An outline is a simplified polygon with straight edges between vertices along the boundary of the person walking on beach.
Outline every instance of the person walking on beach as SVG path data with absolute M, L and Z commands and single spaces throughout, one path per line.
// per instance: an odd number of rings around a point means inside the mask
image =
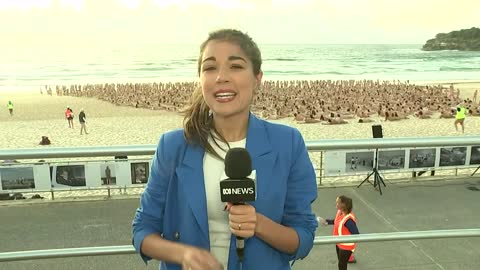
M 464 133 L 464 123 L 466 115 L 466 110 L 464 106 L 462 105 L 458 105 L 456 111 L 455 120 L 454 124 L 457 132 L 458 130 L 458 125 L 459 123 L 462 128 L 462 133 Z
M 9 102 L 8 100 L 7 107 L 9 111 L 10 116 L 13 116 L 13 104 L 10 100 Z
M 73 112 L 72 110 L 68 105 L 67 108 L 65 112 L 65 118 L 67 119 L 69 126 L 69 128 L 73 128 L 74 127 L 73 120 Z
M 79 121 L 81 126 L 80 135 L 82 135 L 82 132 L 85 131 L 85 134 L 89 134 L 88 133 L 86 129 L 86 117 L 83 107 L 80 111 L 79 116 Z
M 337 213 L 335 219 L 326 219 L 321 221 L 323 226 L 334 225 L 333 231 L 333 235 L 336 236 L 359 234 L 359 231 L 357 225 L 357 219 L 352 211 L 353 207 L 352 199 L 346 196 L 342 195 L 337 197 L 336 202 Z M 336 243 L 336 250 L 338 261 L 338 270 L 347 270 L 347 266 L 349 262 L 354 263 L 357 261 L 353 256 L 353 253 L 356 247 L 356 243 Z

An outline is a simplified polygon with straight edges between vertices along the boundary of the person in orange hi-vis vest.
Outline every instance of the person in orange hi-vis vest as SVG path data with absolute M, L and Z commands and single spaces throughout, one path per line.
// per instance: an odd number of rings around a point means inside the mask
M 356 217 L 352 211 L 353 206 L 352 199 L 346 196 L 342 195 L 336 198 L 336 203 L 337 213 L 335 219 L 326 219 L 321 222 L 323 226 L 330 225 L 334 225 L 333 231 L 333 235 L 336 236 L 359 234 Z M 336 243 L 336 251 L 338 259 L 338 270 L 346 270 L 349 262 L 353 263 L 356 262 L 353 253 L 356 247 L 356 243 Z

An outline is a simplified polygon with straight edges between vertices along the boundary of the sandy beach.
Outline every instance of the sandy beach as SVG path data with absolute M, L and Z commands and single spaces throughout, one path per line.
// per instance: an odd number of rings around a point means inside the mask
M 110 103 L 91 98 L 59 96 L 28 92 L 20 92 L 14 93 L 2 92 L 0 100 L 4 111 L 0 111 L 0 121 L 2 125 L 0 132 L 0 149 L 47 147 L 97 146 L 108 145 L 156 144 L 162 132 L 182 127 L 182 116 L 176 113 L 120 106 L 116 106 Z M 408 120 L 386 122 L 377 116 L 375 123 L 383 125 L 384 137 L 460 136 L 476 135 L 480 133 L 480 117 L 467 117 L 465 124 L 465 134 L 455 131 L 452 119 L 440 119 L 437 114 L 431 119 L 420 119 L 410 116 Z M 294 126 L 299 129 L 306 140 L 371 138 L 371 123 L 358 123 L 353 119 L 348 120 L 350 124 L 333 126 L 317 124 L 297 124 L 292 118 L 272 121 Z M 464 98 L 471 97 L 475 89 L 480 89 L 480 82 L 459 82 L 454 85 L 461 89 L 461 94 Z M 88 135 L 80 135 L 80 127 L 78 121 L 78 114 L 81 108 L 84 108 L 87 118 Z M 72 108 L 75 116 L 73 129 L 68 128 L 68 124 L 64 117 L 64 111 L 68 105 Z M 41 136 L 48 136 L 52 142 L 51 146 L 38 146 Z M 5 105 L 11 99 L 15 106 L 13 118 L 9 115 Z
M 13 93 L 3 92 L 0 99 L 3 109 L 0 113 L 0 121 L 2 125 L 0 132 L 0 149 L 89 146 L 157 144 L 160 135 L 165 132 L 182 126 L 182 116 L 176 113 L 118 106 L 97 99 L 49 95 L 31 92 L 21 92 Z M 480 134 L 480 117 L 467 117 L 465 124 L 465 134 L 455 130 L 453 123 L 455 119 L 440 119 L 437 114 L 431 119 L 419 119 L 411 116 L 408 120 L 386 122 L 376 116 L 375 123 L 358 123 L 353 119 L 349 120 L 349 124 L 335 126 L 316 124 L 298 124 L 292 119 L 277 120 L 273 121 L 296 127 L 300 130 L 306 141 L 328 139 L 340 139 L 371 138 L 371 124 L 382 124 L 385 137 L 418 137 L 441 136 L 467 136 Z M 475 89 L 480 89 L 480 82 L 469 83 L 463 82 L 454 85 L 461 89 L 462 96 L 471 98 Z M 78 121 L 78 113 L 83 107 L 87 117 L 88 135 L 80 135 L 80 127 Z M 71 129 L 64 117 L 64 111 L 68 105 L 72 108 L 76 116 L 74 120 L 75 127 Z M 50 146 L 38 146 L 41 136 L 48 136 L 52 143 Z M 6 106 L 8 99 L 14 103 L 14 117 L 9 115 Z M 343 182 L 353 182 L 361 180 L 361 176 L 343 177 Z M 316 168 L 320 163 L 320 155 L 314 152 L 311 156 Z M 339 178 L 323 179 L 323 184 L 338 183 Z M 89 191 L 90 195 L 107 193 L 100 191 Z M 399 176 L 408 177 L 408 173 Z M 76 196 L 71 194 L 65 196 Z
M 452 84 L 456 90 L 457 88 L 461 90 L 460 95 L 464 99 L 468 98 L 473 99 L 473 97 L 475 90 L 479 90 L 480 92 L 480 81 L 470 81 L 466 80 L 464 81 L 460 81 L 450 82 L 446 81 L 436 82 L 423 81 L 415 82 L 416 84 L 423 85 L 442 85 L 442 86 L 447 88 L 451 86 Z

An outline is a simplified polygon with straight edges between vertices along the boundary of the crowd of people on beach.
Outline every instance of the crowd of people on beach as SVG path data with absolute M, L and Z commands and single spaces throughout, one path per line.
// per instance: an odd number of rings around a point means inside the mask
M 372 116 L 379 116 L 386 121 L 397 121 L 410 118 L 428 119 L 433 117 L 448 118 L 455 118 L 457 106 L 463 106 L 466 110 L 466 115 L 480 116 L 480 107 L 476 100 L 475 95 L 473 100 L 469 98 L 464 100 L 460 98 L 460 91 L 452 86 L 448 87 L 439 86 L 419 86 L 408 82 L 392 81 L 355 80 L 343 81 L 319 80 L 311 81 L 297 80 L 295 81 L 264 81 L 254 97 L 252 111 L 264 119 L 273 120 L 285 118 L 293 118 L 299 123 L 344 124 L 353 121 L 363 123 L 373 122 Z M 188 102 L 194 89 L 199 87 L 197 82 L 161 83 L 94 84 L 61 86 L 56 86 L 56 95 L 63 96 L 92 97 L 122 106 L 179 112 Z

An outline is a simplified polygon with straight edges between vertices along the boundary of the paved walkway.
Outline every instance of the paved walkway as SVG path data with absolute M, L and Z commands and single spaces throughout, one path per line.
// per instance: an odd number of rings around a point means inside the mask
M 342 194 L 352 197 L 360 231 L 366 233 L 445 229 L 478 228 L 480 223 L 479 207 L 480 199 L 480 177 L 461 180 L 400 183 L 395 184 L 387 182 L 382 196 L 367 183 L 360 187 L 323 188 L 318 190 L 319 196 L 312 207 L 319 216 L 333 217 L 335 213 L 335 197 Z M 60 202 L 25 204 L 26 203 L 0 207 L 0 252 L 26 250 L 115 245 L 125 245 L 131 242 L 131 218 L 140 201 L 136 198 L 81 202 Z M 472 270 L 480 268 L 480 238 L 454 239 L 360 243 L 356 253 L 358 264 L 350 265 L 348 269 L 389 269 L 454 270 L 465 269 Z M 72 270 L 89 269 L 157 269 L 158 263 L 152 263 L 146 268 L 137 255 L 115 256 L 72 258 L 2 263 L 0 269 L 5 270 L 36 269 L 67 269 Z M 319 269 L 332 270 L 336 269 L 336 258 L 334 245 L 316 246 L 305 260 L 297 261 L 294 266 L 295 270 Z M 316 235 L 330 235 L 333 227 L 319 227 Z

